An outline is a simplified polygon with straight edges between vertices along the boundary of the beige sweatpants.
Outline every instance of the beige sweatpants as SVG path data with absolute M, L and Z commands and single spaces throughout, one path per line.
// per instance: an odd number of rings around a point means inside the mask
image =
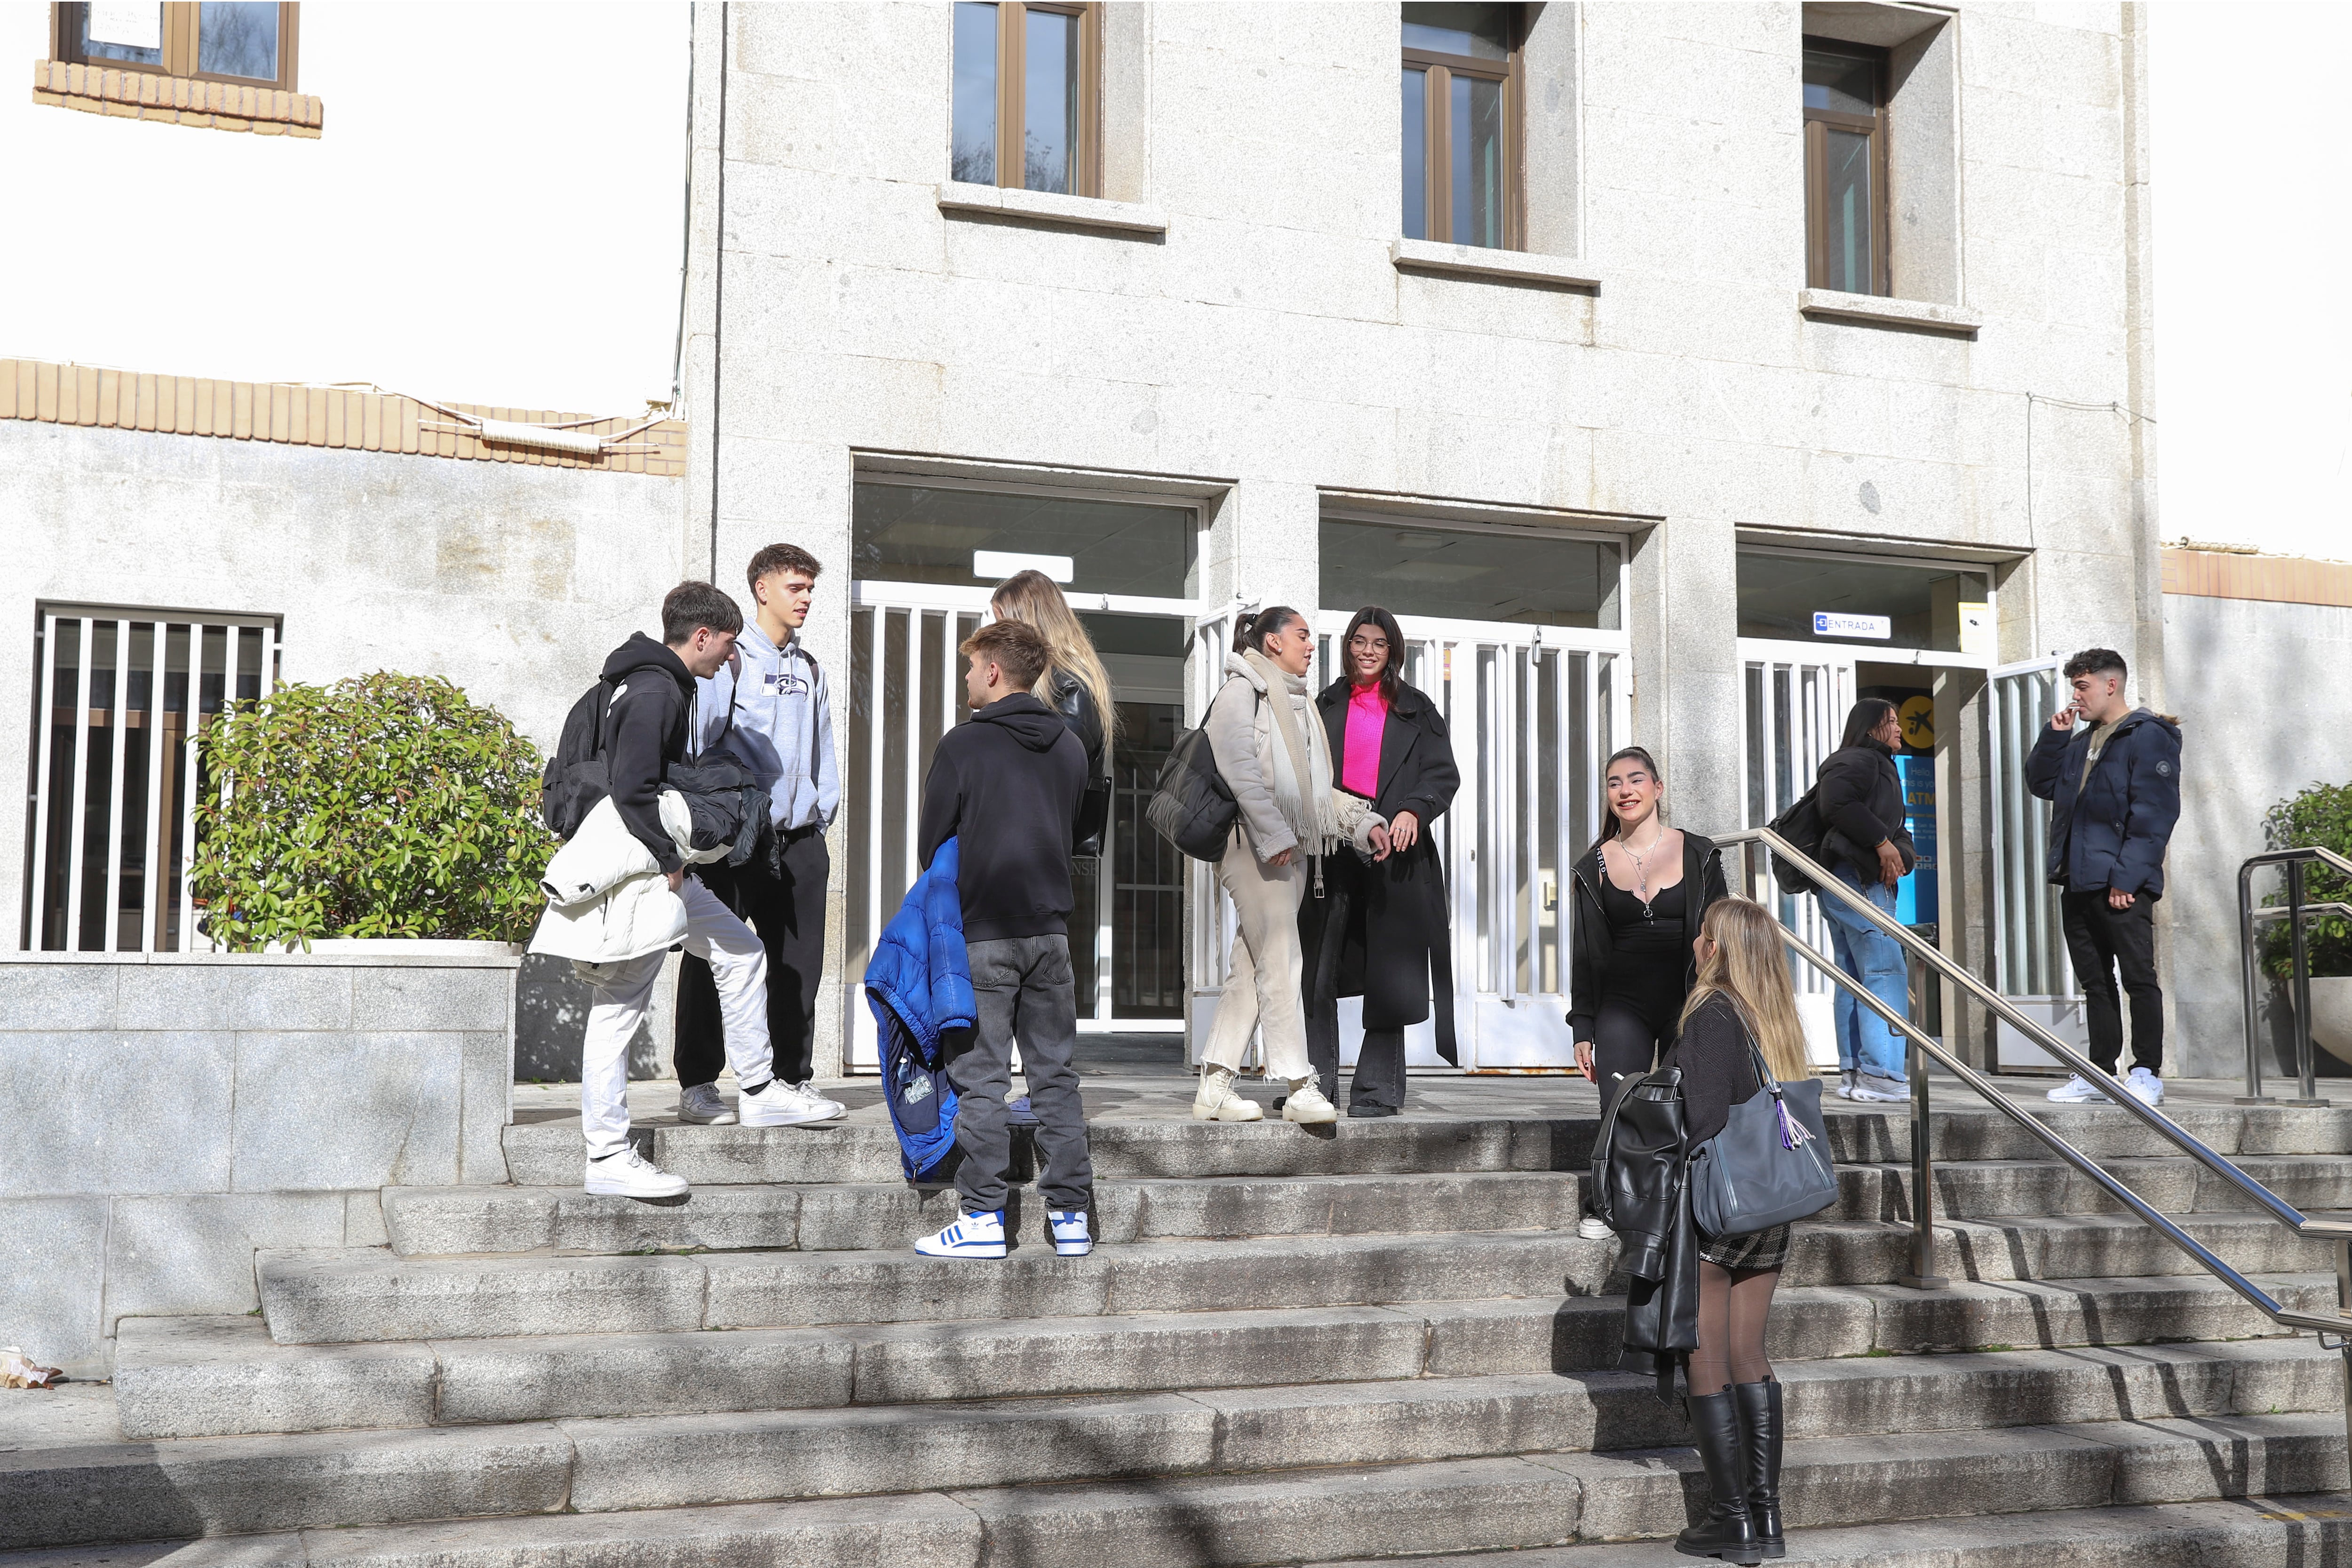
M 1297 912 L 1307 886 L 1307 864 L 1302 856 L 1279 868 L 1262 863 L 1237 826 L 1218 865 L 1217 879 L 1235 905 L 1238 929 L 1211 1032 L 1203 1051 L 1203 1063 L 1237 1069 L 1254 1030 L 1261 1034 L 1267 1077 L 1295 1081 L 1314 1076 L 1307 1054 Z

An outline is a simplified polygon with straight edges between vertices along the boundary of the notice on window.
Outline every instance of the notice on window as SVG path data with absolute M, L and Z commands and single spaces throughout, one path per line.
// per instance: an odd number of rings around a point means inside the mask
M 102 3 L 93 0 L 87 5 L 87 30 L 89 42 L 152 51 L 161 47 L 162 5 L 152 3 L 142 4 Z
M 1965 601 L 1958 604 L 1960 651 L 1968 654 L 1991 656 L 1995 650 L 1997 637 L 1989 604 Z
M 1817 611 L 1812 614 L 1812 629 L 1815 636 L 1892 640 L 1892 620 L 1891 616 Z

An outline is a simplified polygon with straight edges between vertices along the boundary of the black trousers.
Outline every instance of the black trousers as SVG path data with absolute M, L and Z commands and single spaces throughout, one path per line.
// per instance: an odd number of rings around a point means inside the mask
M 2163 1046 L 2163 999 L 2156 966 L 2153 925 L 2154 899 L 2143 892 L 2125 910 L 2111 909 L 2106 889 L 2078 892 L 2069 889 L 2062 894 L 2063 929 L 2074 973 L 2084 993 L 2089 1056 L 2102 1069 L 2115 1073 L 2121 1059 L 2124 1033 L 2116 981 L 2129 998 L 2133 1065 L 2161 1076 Z
M 822 830 L 806 830 L 783 838 L 781 878 L 771 871 L 763 851 L 732 871 L 718 864 L 691 868 L 711 891 L 756 930 L 767 954 L 767 1016 L 776 1079 L 792 1085 L 805 1082 L 813 1076 L 813 1037 L 817 988 L 823 968 L 829 854 Z M 674 1022 L 674 1063 L 681 1089 L 713 1082 L 725 1064 L 724 1031 L 715 979 L 708 963 L 689 953 L 681 959 Z
M 1349 1090 L 1349 1105 L 1401 1110 L 1407 1085 L 1402 1028 L 1365 1029 L 1364 1033 Z M 1310 1005 L 1307 1014 L 1307 1054 L 1324 1096 L 1337 1104 L 1340 1047 L 1336 1000 L 1320 1008 Z

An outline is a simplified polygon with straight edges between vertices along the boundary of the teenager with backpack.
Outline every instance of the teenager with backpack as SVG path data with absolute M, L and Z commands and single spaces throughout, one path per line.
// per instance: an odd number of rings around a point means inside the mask
M 566 856 L 600 833 L 615 841 L 600 858 L 625 873 L 576 903 L 550 909 L 531 949 L 571 958 L 593 992 L 583 1046 L 582 1100 L 587 1192 L 644 1199 L 682 1196 L 689 1184 L 652 1165 L 631 1144 L 626 1068 L 629 1044 L 644 1019 L 666 951 L 676 942 L 711 966 L 723 1017 L 726 1053 L 742 1089 L 740 1121 L 749 1127 L 784 1125 L 807 1119 L 799 1104 L 774 1094 L 767 1020 L 765 953 L 758 938 L 702 883 L 685 875 L 692 826 L 681 797 L 665 787 L 667 772 L 687 758 L 699 679 L 715 673 L 730 660 L 743 622 L 735 602 L 710 584 L 688 581 L 663 600 L 663 641 L 635 634 L 605 660 L 593 700 L 601 706 L 596 755 L 572 759 L 572 723 L 558 762 L 571 762 L 573 774 L 601 773 L 604 795 L 584 816 Z M 612 918 L 621 907 L 631 911 L 625 924 Z
M 1822 832 L 1819 861 L 1874 909 L 1892 918 L 1900 879 L 1916 865 L 1916 855 L 1907 828 L 1904 790 L 1893 756 L 1901 741 L 1899 712 L 1886 699 L 1864 698 L 1850 710 L 1840 747 L 1819 764 L 1815 790 Z M 1840 987 L 1833 1005 L 1843 1098 L 1858 1101 L 1901 1102 L 1909 1100 L 1906 1043 L 1876 1015 Z M 1841 969 L 1896 1014 L 1909 1016 L 1908 963 L 1900 943 L 1833 894 L 1822 894 L 1818 904 L 1832 931 L 1834 956 Z
M 826 679 L 801 637 L 822 566 L 811 553 L 786 542 L 758 551 L 746 571 L 756 614 L 738 641 L 736 659 L 699 681 L 700 743 L 733 755 L 769 797 L 770 819 L 755 849 L 739 863 L 698 867 L 696 873 L 730 909 L 753 925 L 767 956 L 767 1020 L 780 1095 L 811 1122 L 839 1119 L 846 1110 L 811 1086 L 815 1010 L 824 959 L 829 857 L 824 835 L 842 798 Z M 722 1006 L 710 966 L 690 952 L 682 959 L 677 977 L 673 1044 L 681 1121 L 729 1125 L 739 1119 L 715 1085 L 722 1063 Z
M 972 717 L 940 736 L 924 787 L 918 826 L 918 860 L 926 872 L 950 839 L 956 841 L 958 894 L 976 1026 L 946 1045 L 945 1069 L 955 1092 L 960 1215 L 915 1248 L 924 1255 L 999 1259 L 1006 1255 L 1005 1212 L 1011 1150 L 1006 1099 L 1013 1046 L 1021 1048 L 1042 1169 L 1037 1184 L 1057 1255 L 1089 1253 L 1092 1176 L 1083 1110 L 1072 1059 L 1076 1040 L 1076 985 L 1067 941 L 1074 838 L 1087 782 L 1086 747 L 1062 719 L 1031 692 L 1050 664 L 1050 647 L 1038 630 L 1018 620 L 997 620 L 980 627 L 958 650 L 969 660 L 964 685 Z

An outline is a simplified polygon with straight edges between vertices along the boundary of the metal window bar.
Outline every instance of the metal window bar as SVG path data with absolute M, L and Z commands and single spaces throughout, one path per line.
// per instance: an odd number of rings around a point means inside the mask
M 2060 998 L 2079 994 L 2063 946 L 2057 892 L 2045 877 L 2050 808 L 2027 789 L 2023 766 L 2042 726 L 2058 706 L 2060 661 L 2053 659 L 1998 668 L 1990 675 L 1993 701 L 1988 705 L 1988 767 L 1995 802 L 1990 823 L 1994 868 L 1996 972 L 2002 992 L 2012 996 Z
M 1915 1186 L 1912 1258 L 1915 1278 L 1926 1284 L 1933 1261 L 1931 1152 L 1924 1058 L 1934 1060 L 1967 1088 L 2027 1131 L 2248 1303 L 2284 1328 L 2316 1331 L 2324 1347 L 2345 1355 L 2347 1435 L 2352 1435 L 2352 1221 L 2307 1217 L 2236 1164 L 2126 1090 L 2120 1082 L 2028 1017 L 1993 988 L 1827 876 L 1826 872 L 1768 829 L 1748 828 L 1724 837 L 1743 848 L 1743 877 L 1752 888 L 1759 872 L 1748 847 L 1759 846 L 1784 857 L 1947 980 L 1952 982 L 2223 1183 L 2260 1213 L 2301 1236 L 2333 1242 L 2337 1250 L 2339 1310 L 2332 1316 L 2287 1309 L 2044 1124 L 1933 1037 L 1873 998 L 1818 950 L 1783 927 L 1782 941 L 1807 964 L 1906 1035 L 1914 1056 L 1912 1113 Z

